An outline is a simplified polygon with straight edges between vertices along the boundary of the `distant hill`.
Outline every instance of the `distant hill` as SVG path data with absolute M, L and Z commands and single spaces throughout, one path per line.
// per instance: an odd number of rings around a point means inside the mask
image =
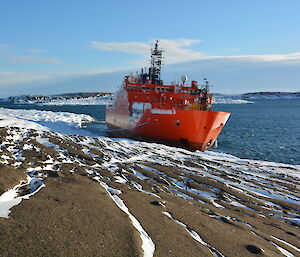
M 113 95 L 112 93 L 102 92 L 79 92 L 77 93 L 69 93 L 54 95 L 32 95 L 12 96 L 0 100 L 10 102 L 18 104 L 47 104 L 51 103 L 55 104 L 59 101 L 68 101 L 69 104 L 75 104 L 76 100 L 80 100 L 88 102 L 88 100 L 93 99 L 99 99 L 108 97 Z M 300 98 L 300 92 L 250 92 L 248 93 L 231 95 L 216 93 L 213 94 L 214 96 L 215 103 L 253 103 L 245 100 L 254 99 L 293 99 Z M 82 103 L 77 102 L 81 105 Z M 71 103 L 73 99 L 74 101 Z
M 23 104 L 48 103 L 46 102 L 48 102 L 60 100 L 83 99 L 90 98 L 100 98 L 111 95 L 111 93 L 101 92 L 81 92 L 77 93 L 70 93 L 55 95 L 49 95 L 51 96 L 45 95 L 27 95 L 8 97 L 1 100 L 3 100 L 14 103 Z
M 251 92 L 253 93 L 248 93 L 242 94 L 242 96 L 241 97 L 245 99 L 277 99 L 282 98 L 287 99 L 300 98 L 300 92 Z

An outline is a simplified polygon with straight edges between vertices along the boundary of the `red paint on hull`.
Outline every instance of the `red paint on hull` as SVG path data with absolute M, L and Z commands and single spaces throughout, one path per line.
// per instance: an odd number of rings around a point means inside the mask
M 137 122 L 130 121 L 130 116 L 118 113 L 119 110 L 107 109 L 106 117 L 106 122 L 112 126 L 126 130 L 132 134 L 153 138 L 156 138 L 159 143 L 160 140 L 174 141 L 178 141 L 179 144 L 187 147 L 193 150 L 198 150 L 205 151 L 211 147 L 224 126 L 230 115 L 230 113 L 224 112 L 205 111 L 197 110 L 174 110 L 172 114 L 163 114 L 153 113 L 150 109 L 146 110 L 139 121 Z

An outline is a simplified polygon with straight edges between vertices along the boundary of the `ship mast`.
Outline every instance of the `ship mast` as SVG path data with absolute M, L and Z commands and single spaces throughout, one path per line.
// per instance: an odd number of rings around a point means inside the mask
M 205 83 L 205 85 L 203 85 L 203 90 L 207 93 L 209 93 L 209 86 L 210 88 L 209 81 L 205 78 L 203 79 Z
M 152 84 L 162 84 L 162 82 L 160 76 L 161 69 L 162 63 L 162 50 L 158 48 L 158 39 L 155 44 L 154 48 L 151 49 L 151 66 L 149 69 L 149 74 L 151 81 Z

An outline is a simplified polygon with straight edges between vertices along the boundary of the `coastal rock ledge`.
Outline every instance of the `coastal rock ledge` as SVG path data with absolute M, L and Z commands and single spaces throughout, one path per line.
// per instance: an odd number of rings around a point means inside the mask
M 125 256 L 155 256 L 159 257 L 174 256 L 182 257 L 191 256 L 300 256 L 299 204 L 300 194 L 299 180 L 300 166 L 241 159 L 228 155 L 211 152 L 201 153 L 155 144 L 102 137 L 95 138 L 72 135 L 62 135 L 54 132 L 17 127 L 7 128 L 0 128 L 0 256 Z

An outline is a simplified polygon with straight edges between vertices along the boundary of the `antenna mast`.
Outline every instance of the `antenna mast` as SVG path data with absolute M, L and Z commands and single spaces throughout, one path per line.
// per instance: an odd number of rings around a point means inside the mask
M 162 63 L 162 50 L 158 48 L 158 39 L 155 44 L 154 48 L 151 49 L 151 66 L 149 70 L 149 74 L 151 79 L 152 84 L 162 84 L 162 82 L 160 76 L 161 69 Z

